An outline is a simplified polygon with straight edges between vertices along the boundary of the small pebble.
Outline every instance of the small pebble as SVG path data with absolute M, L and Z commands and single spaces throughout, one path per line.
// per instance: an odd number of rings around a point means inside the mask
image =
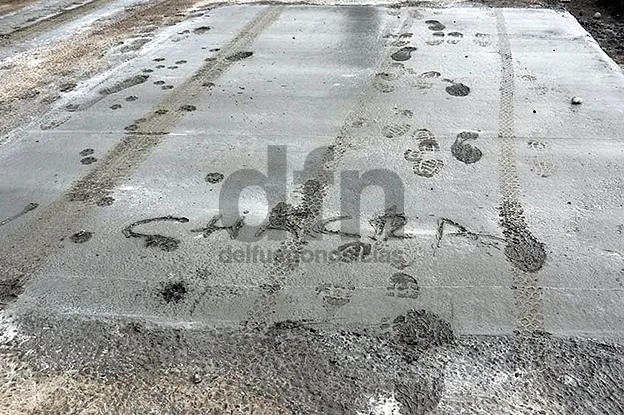
M 597 19 L 601 19 L 602 16 L 600 12 L 596 12 L 594 15 L 594 18 Z
M 202 382 L 202 380 L 201 376 L 197 373 L 195 373 L 192 378 L 192 381 L 194 384 L 198 384 Z
M 576 96 L 572 98 L 571 103 L 574 105 L 579 105 L 583 103 L 583 99 L 577 96 Z

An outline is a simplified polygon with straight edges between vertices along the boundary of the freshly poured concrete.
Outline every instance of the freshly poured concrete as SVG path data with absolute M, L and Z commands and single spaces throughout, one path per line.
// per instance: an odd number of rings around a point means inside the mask
M 624 165 L 624 75 L 569 14 L 551 10 L 458 8 L 296 7 L 247 6 L 219 8 L 167 30 L 144 53 L 96 84 L 82 86 L 49 115 L 10 135 L 0 147 L 0 219 L 12 216 L 34 201 L 40 207 L 0 227 L 0 257 L 8 276 L 26 272 L 24 291 L 5 311 L 15 316 L 52 315 L 136 320 L 181 327 L 236 328 L 241 324 L 298 321 L 328 330 L 385 326 L 411 310 L 428 310 L 447 322 L 457 335 L 511 335 L 515 332 L 618 339 L 624 330 L 624 200 L 622 172 Z M 227 230 L 199 233 L 219 213 L 220 193 L 229 176 L 242 169 L 254 169 L 266 175 L 268 154 L 273 151 L 281 161 L 271 171 L 287 171 L 285 200 L 294 210 L 273 227 L 299 226 L 301 234 L 271 229 L 256 243 L 232 238 Z M 355 213 L 340 208 L 359 194 L 342 177 L 352 170 L 362 175 L 378 169 L 375 181 L 397 197 L 403 195 L 405 224 L 395 234 L 375 235 L 375 222 L 403 217 L 385 203 L 379 186 L 362 190 L 358 237 L 314 233 L 313 223 Z M 349 245 L 366 259 L 352 262 L 230 260 L 226 250 L 300 252 L 304 249 L 321 256 Z M 241 196 L 239 211 L 248 226 L 258 226 L 273 208 L 258 187 L 250 187 Z M 147 245 L 145 237 L 125 237 L 123 229 L 139 220 L 170 216 L 178 218 L 137 226 L 134 232 L 178 238 L 179 246 L 171 252 Z M 317 150 L 326 163 L 304 177 L 308 182 L 294 180 L 309 154 Z M 148 80 L 108 96 L 100 90 L 143 73 Z M 94 235 L 85 243 L 73 243 L 71 236 L 84 229 Z M 94 164 L 81 165 L 83 149 L 93 149 Z M 355 218 L 330 223 L 325 229 L 337 231 L 342 221 L 357 229 Z M 205 178 L 210 173 L 221 173 L 226 181 L 211 184 Z M 63 119 L 61 126 L 42 131 L 41 124 Z M 404 47 L 415 47 L 408 59 L 395 53 Z M 305 208 L 301 205 L 321 207 L 319 217 Z M 254 53 L 239 60 L 232 57 L 239 51 Z M 583 97 L 583 105 L 572 106 L 572 96 Z M 67 104 L 79 105 L 74 113 L 62 109 Z M 153 113 L 167 110 L 161 123 Z M 166 296 L 171 286 L 181 297 Z M 511 220 L 501 206 L 512 206 Z M 137 134 L 123 129 L 135 123 Z M 390 260 L 375 256 L 390 251 Z M 194 30 L 209 25 L 205 34 Z

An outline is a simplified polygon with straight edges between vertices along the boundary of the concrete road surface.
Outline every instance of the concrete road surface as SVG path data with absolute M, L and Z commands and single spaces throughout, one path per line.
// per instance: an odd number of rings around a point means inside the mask
M 0 89 L 4 136 L 0 138 L 0 329 L 3 413 L 24 413 L 511 414 L 624 413 L 624 301 L 624 75 L 570 14 L 556 10 L 461 7 L 301 6 L 257 5 L 210 7 L 189 3 L 167 4 L 96 0 L 27 29 L 7 29 L 1 48 L 6 82 Z

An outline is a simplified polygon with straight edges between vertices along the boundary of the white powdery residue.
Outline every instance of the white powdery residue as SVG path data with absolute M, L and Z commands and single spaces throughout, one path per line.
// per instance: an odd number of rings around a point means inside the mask
M 381 395 L 377 397 L 371 397 L 369 400 L 369 409 L 366 413 L 358 412 L 358 415 L 401 415 L 400 408 L 400 403 L 396 399 L 393 393 L 389 393 L 385 395 Z

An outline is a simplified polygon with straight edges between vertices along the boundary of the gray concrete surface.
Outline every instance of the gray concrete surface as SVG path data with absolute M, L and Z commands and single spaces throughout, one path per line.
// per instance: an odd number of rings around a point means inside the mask
M 621 407 L 622 352 L 619 343 L 624 327 L 622 292 L 624 273 L 623 113 L 624 75 L 569 14 L 551 10 L 462 8 L 418 8 L 274 6 L 220 7 L 159 31 L 133 59 L 79 85 L 56 102 L 50 111 L 6 135 L 0 142 L 0 261 L 3 281 L 15 281 L 17 297 L 3 311 L 4 342 L 26 351 L 29 370 L 65 372 L 95 365 L 97 371 L 124 372 L 123 360 L 156 353 L 170 376 L 186 378 L 167 364 L 193 364 L 224 378 L 244 370 L 246 359 L 262 354 L 260 381 L 249 373 L 240 377 L 283 396 L 268 413 L 339 413 L 378 414 L 469 413 L 572 413 L 582 405 L 584 413 L 616 413 Z M 225 200 L 221 190 L 241 168 L 286 175 L 283 205 L 272 204 L 257 186 L 246 189 L 237 205 L 244 224 L 236 240 L 229 231 L 208 225 L 233 227 L 235 218 L 217 220 Z M 314 367 L 329 358 L 324 353 L 371 362 L 331 373 L 339 386 L 334 396 L 319 374 L 320 398 L 272 390 L 271 375 L 298 389 L 292 367 Z M 342 252 L 343 261 L 329 262 L 276 257 L 271 261 L 227 261 L 229 249 L 289 254 Z M 129 323 L 147 326 L 166 340 L 136 342 L 109 337 Z M 359 189 L 345 185 L 349 172 L 377 172 L 375 186 L 362 189 L 359 219 L 355 209 Z M 108 370 L 78 353 L 112 343 Z M 253 231 L 272 212 L 271 221 L 261 240 L 249 242 Z M 262 349 L 267 326 L 270 339 L 280 339 L 279 353 Z M 392 208 L 381 190 L 404 199 L 404 207 Z M 171 216 L 179 219 L 153 222 L 127 229 L 138 221 Z M 314 168 L 297 181 L 310 153 Z M 167 343 L 182 330 L 187 341 L 185 345 Z M 268 169 L 270 146 L 283 146 Z M 345 382 L 350 370 L 359 371 L 359 381 Z M 163 359 L 159 350 L 185 349 Z M 300 361 L 289 353 L 310 353 L 310 360 Z M 597 371 L 588 380 L 581 379 L 590 366 Z M 572 106 L 572 96 L 583 97 L 583 105 Z M 271 365 L 288 366 L 273 376 Z M 347 256 L 353 250 L 363 255 L 360 261 Z M 208 369 L 203 350 L 216 365 Z M 129 406 L 117 414 L 147 408 Z M 32 202 L 38 207 L 17 217 Z

